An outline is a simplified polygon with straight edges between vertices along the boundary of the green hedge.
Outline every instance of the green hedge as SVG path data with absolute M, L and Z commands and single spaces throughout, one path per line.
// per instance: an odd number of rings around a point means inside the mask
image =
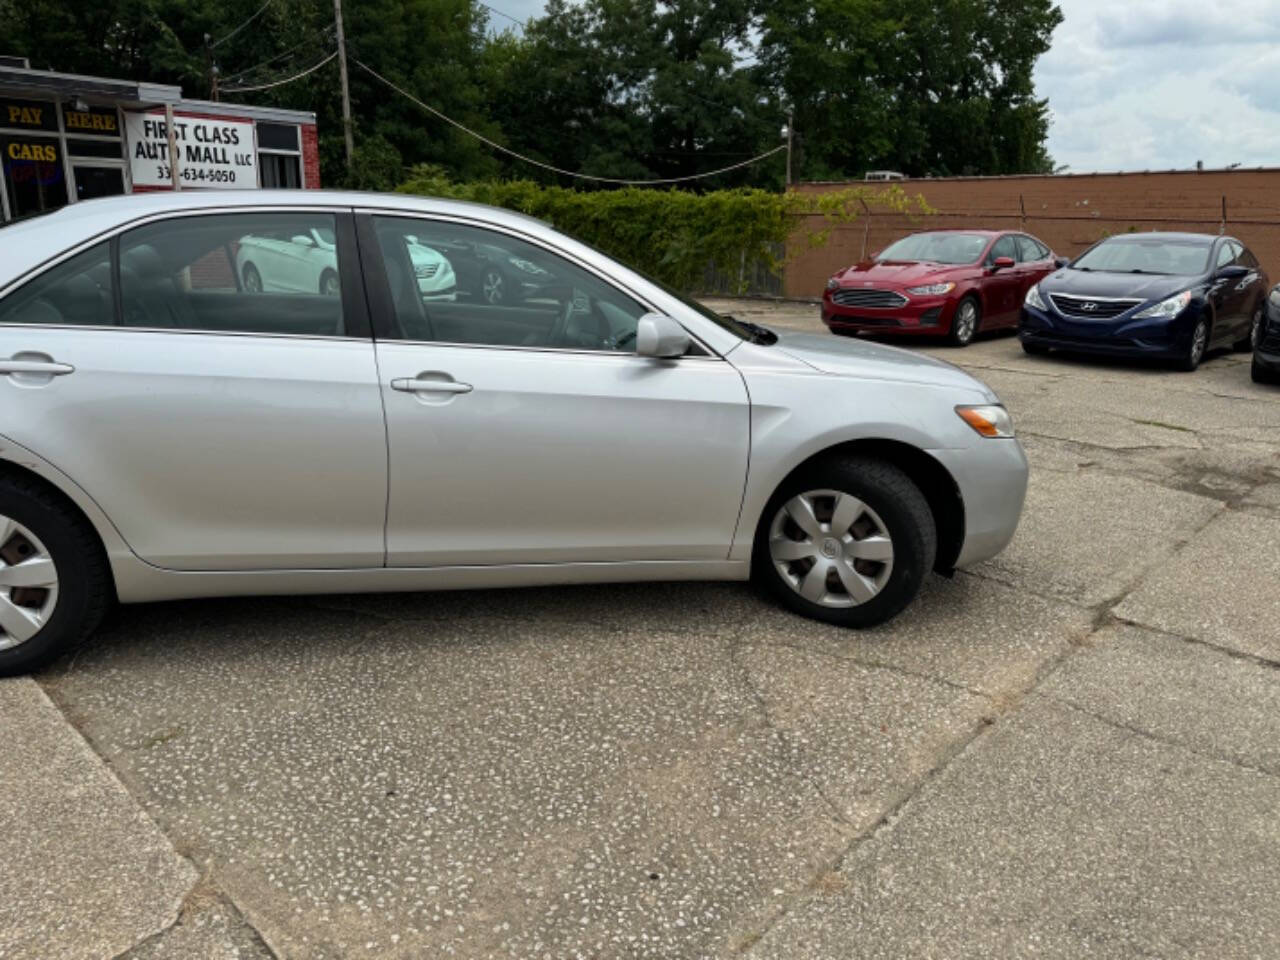
M 699 194 L 686 191 L 631 187 L 587 192 L 520 181 L 451 182 L 438 167 L 420 166 L 411 171 L 410 179 L 398 188 L 400 192 L 473 201 L 518 211 L 549 222 L 559 230 L 601 250 L 624 263 L 680 289 L 693 291 L 700 288 L 709 264 L 736 271 L 740 262 L 762 263 L 775 274 L 781 272 L 786 241 L 800 223 L 806 231 L 803 241 L 813 247 L 825 243 L 834 226 L 853 222 L 868 209 L 902 212 L 928 212 L 922 198 L 910 198 L 898 187 L 877 188 L 857 187 L 823 194 L 775 193 L 757 189 L 722 190 Z

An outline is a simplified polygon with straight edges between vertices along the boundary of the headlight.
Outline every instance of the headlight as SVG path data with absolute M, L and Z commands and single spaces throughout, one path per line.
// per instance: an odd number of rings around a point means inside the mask
M 837 277 L 830 277 L 826 284 L 826 290 L 831 291 L 838 289 L 840 285 L 840 283 Z
M 1278 286 L 1269 293 L 1268 299 L 1271 305 L 1280 308 L 1280 286 Z
M 955 284 L 950 282 L 946 282 L 906 288 L 909 294 L 921 296 L 928 295 L 942 295 L 950 292 L 955 288 Z
M 1178 315 L 1189 305 L 1192 293 L 1188 290 L 1175 295 L 1137 313 L 1135 318 L 1172 318 Z
M 1012 419 L 1007 410 L 1000 404 L 985 404 L 983 405 L 962 405 L 955 408 L 957 414 L 980 435 L 989 438 L 1012 438 L 1014 434 Z
M 1047 307 L 1038 290 L 1038 285 L 1034 285 L 1029 288 L 1024 301 L 1024 305 L 1041 310 L 1047 310 Z

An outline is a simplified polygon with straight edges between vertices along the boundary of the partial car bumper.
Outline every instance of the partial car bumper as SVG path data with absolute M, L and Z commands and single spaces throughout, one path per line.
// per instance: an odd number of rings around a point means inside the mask
M 946 296 L 924 297 L 911 297 L 903 306 L 888 308 L 849 307 L 833 303 L 829 292 L 824 295 L 822 303 L 822 321 L 833 333 L 869 333 L 915 335 L 938 335 L 948 332 L 956 305 Z
M 933 450 L 929 451 L 950 473 L 958 485 L 964 506 L 965 535 L 956 566 L 961 567 L 994 557 L 1006 547 L 1014 535 L 1021 515 L 1028 483 L 1029 465 L 1021 444 L 1015 439 L 989 439 L 964 449 Z
M 1021 312 L 1018 333 L 1020 340 L 1033 345 L 1079 352 L 1121 356 L 1146 356 L 1158 358 L 1182 357 L 1188 350 L 1199 313 L 1194 307 L 1172 319 L 1122 317 L 1114 320 L 1094 321 L 1069 319 L 1048 310 L 1044 311 L 1024 305 Z

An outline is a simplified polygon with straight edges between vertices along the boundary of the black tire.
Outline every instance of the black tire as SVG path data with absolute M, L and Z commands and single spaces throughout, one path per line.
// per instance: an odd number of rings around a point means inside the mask
M 1212 330 L 1208 321 L 1204 319 L 1199 319 L 1195 326 L 1186 351 L 1175 363 L 1175 369 L 1185 372 L 1193 372 L 1198 368 L 1208 350 Z M 1200 332 L 1203 327 L 1203 336 Z
M 842 457 L 823 461 L 783 482 L 767 505 L 757 528 L 753 551 L 753 580 L 784 606 L 801 615 L 840 626 L 862 628 L 884 623 L 902 611 L 916 596 L 926 575 L 933 569 L 937 550 L 937 535 L 933 515 L 919 487 L 899 468 L 882 460 L 860 457 Z M 772 560 L 769 541 L 772 522 L 783 505 L 795 495 L 814 490 L 833 490 L 854 495 L 878 514 L 893 545 L 893 563 L 886 582 L 877 594 L 865 603 L 844 607 L 829 607 L 804 598 L 784 579 Z
M 1236 351 L 1243 352 L 1255 349 L 1260 338 L 1260 333 L 1264 317 L 1265 301 L 1260 300 L 1251 319 L 1249 333 L 1241 340 L 1236 342 L 1233 346 Z
M 492 305 L 498 305 L 503 303 L 509 298 L 508 287 L 508 279 L 502 271 L 495 267 L 487 267 L 482 271 L 478 293 L 480 300 L 485 303 Z
M 1280 373 L 1262 365 L 1256 353 L 1252 356 L 1251 369 L 1251 378 L 1253 382 L 1261 384 L 1273 385 L 1280 384 Z
M 982 315 L 981 305 L 975 296 L 966 296 L 957 305 L 947 337 L 947 341 L 951 346 L 962 347 L 969 345 L 973 340 L 981 327 Z M 972 325 L 959 323 L 962 314 L 970 305 L 973 311 Z
M 0 650 L 0 677 L 29 673 L 84 640 L 98 625 L 114 597 L 111 575 L 105 554 L 96 534 L 82 517 L 42 486 L 23 477 L 0 476 L 0 514 L 10 518 L 29 530 L 42 542 L 57 570 L 58 590 L 56 602 L 44 626 L 31 638 L 8 649 Z M 0 587 L 8 599 L 7 588 Z
M 261 276 L 254 264 L 250 262 L 244 264 L 241 272 L 242 276 L 242 285 L 245 292 L 252 293 L 261 293 L 263 289 L 262 284 Z
M 1046 355 L 1050 352 L 1049 348 L 1041 344 L 1037 344 L 1025 341 L 1021 341 L 1021 345 L 1024 352 L 1029 355 L 1038 356 Z

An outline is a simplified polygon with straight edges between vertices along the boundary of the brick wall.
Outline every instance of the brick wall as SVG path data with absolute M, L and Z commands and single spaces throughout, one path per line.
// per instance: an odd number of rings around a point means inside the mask
M 786 296 L 805 298 L 819 297 L 827 278 L 837 270 L 879 250 L 907 233 L 929 228 L 958 227 L 1024 230 L 1040 238 L 1061 256 L 1073 257 L 1105 235 L 1135 230 L 1179 230 L 1219 234 L 1226 208 L 1225 232 L 1240 239 L 1258 256 L 1273 282 L 1280 282 L 1280 169 L 912 180 L 899 183 L 909 195 L 921 194 L 935 213 L 910 217 L 893 214 L 864 215 L 856 223 L 836 228 L 825 246 L 809 250 L 803 237 L 822 226 L 820 216 L 799 224 L 790 241 L 783 288 Z M 793 190 L 810 193 L 842 189 L 855 184 L 798 184 Z
M 303 182 L 304 187 L 310 189 L 319 189 L 321 185 L 317 127 L 313 124 L 305 124 L 301 126 L 302 144 Z

